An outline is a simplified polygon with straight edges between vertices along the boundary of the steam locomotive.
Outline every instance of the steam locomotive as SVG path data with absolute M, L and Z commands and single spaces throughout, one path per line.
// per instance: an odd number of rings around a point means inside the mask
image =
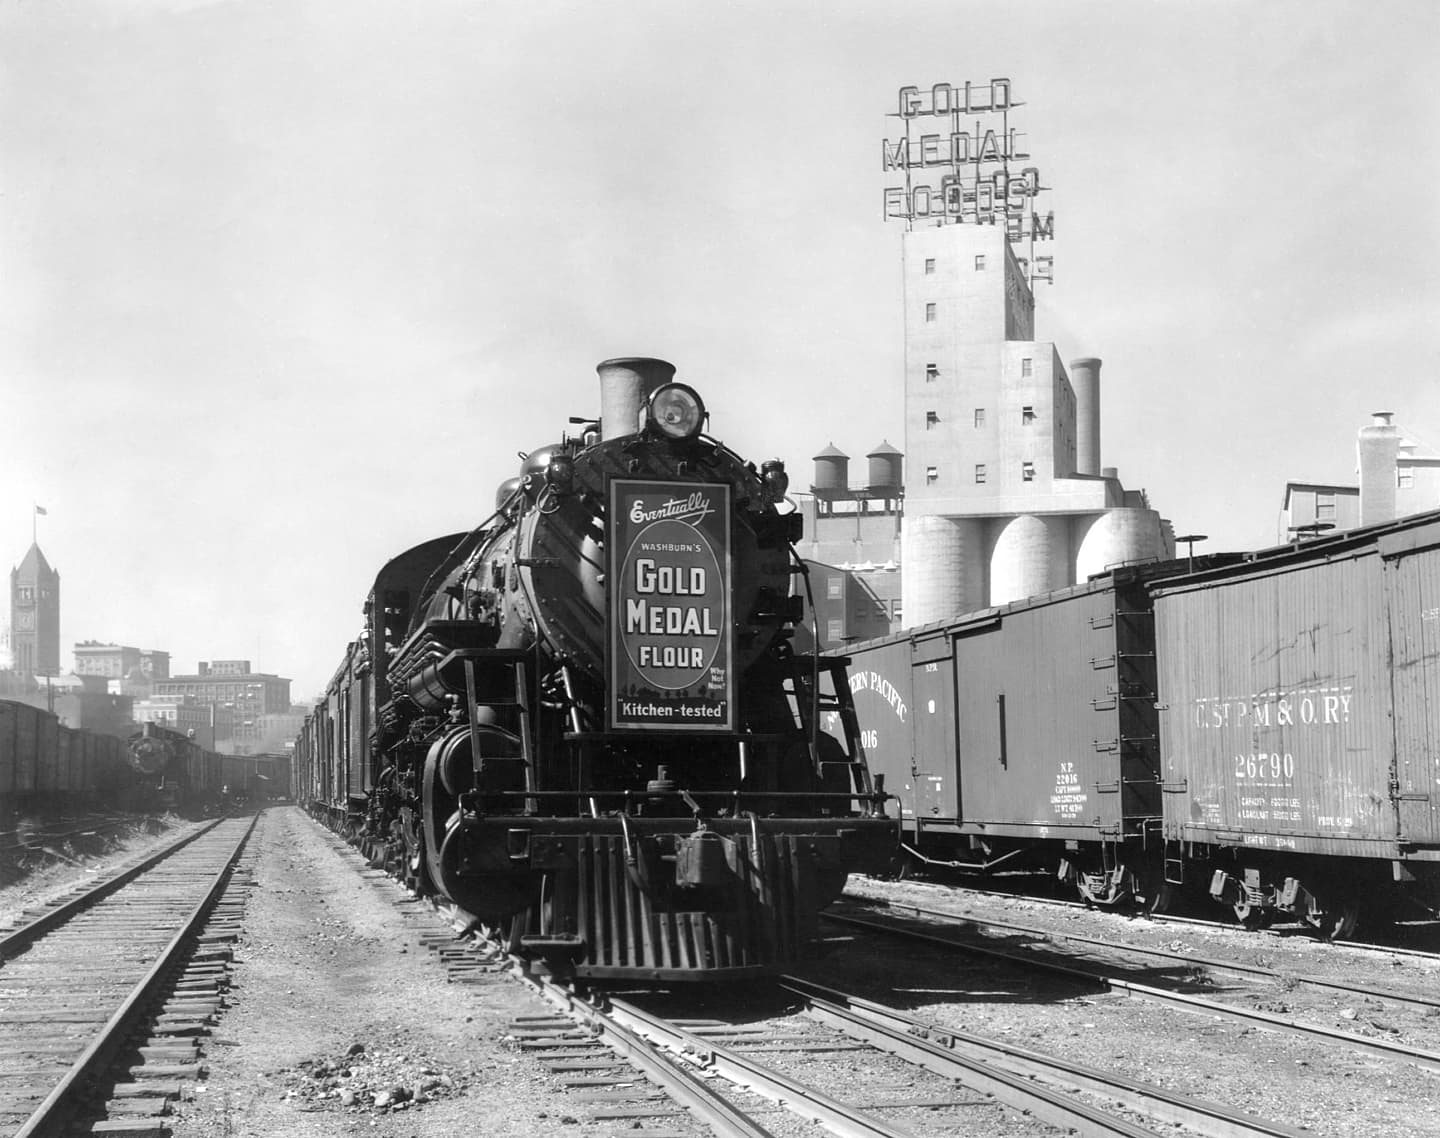
M 849 872 L 883 870 L 896 851 L 898 832 L 864 760 L 843 659 L 798 654 L 791 639 L 804 605 L 790 585 L 805 569 L 793 550 L 801 517 L 784 509 L 788 478 L 778 460 L 757 468 L 706 434 L 705 403 L 663 360 L 633 358 L 600 363 L 602 416 L 573 436 L 525 455 L 518 477 L 500 486 L 495 513 L 472 531 L 429 541 L 396 557 L 379 572 L 365 607 L 365 624 L 296 743 L 295 786 L 311 811 L 400 874 L 415 891 L 447 898 L 553 972 L 585 979 L 716 980 L 772 973 L 815 950 L 817 913 L 842 890 Z

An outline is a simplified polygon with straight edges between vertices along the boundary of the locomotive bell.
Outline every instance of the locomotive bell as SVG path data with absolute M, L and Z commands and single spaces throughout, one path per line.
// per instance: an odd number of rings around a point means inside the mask
M 533 501 L 538 495 L 545 483 L 545 474 L 552 460 L 565 453 L 563 444 L 550 444 L 530 452 L 522 462 L 519 475 L 519 482 L 524 488 L 527 499 Z
M 772 501 L 778 502 L 784 499 L 789 486 L 789 478 L 782 460 L 777 458 L 765 461 L 762 465 L 761 472 L 762 481 Z

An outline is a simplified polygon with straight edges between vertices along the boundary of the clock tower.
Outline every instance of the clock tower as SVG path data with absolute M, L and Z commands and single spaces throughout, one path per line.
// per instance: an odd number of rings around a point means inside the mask
M 55 676 L 60 674 L 59 574 L 51 568 L 37 544 L 32 544 L 21 564 L 11 572 L 11 636 L 14 667 L 17 672 L 41 676 Z

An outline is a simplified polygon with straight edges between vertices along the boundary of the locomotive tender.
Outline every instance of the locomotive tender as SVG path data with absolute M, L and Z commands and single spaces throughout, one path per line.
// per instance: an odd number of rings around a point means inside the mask
M 572 437 L 524 456 L 519 477 L 500 486 L 495 513 L 472 532 L 429 541 L 396 557 L 379 572 L 365 607 L 365 625 L 297 741 L 293 776 L 297 798 L 422 893 L 442 895 L 554 971 L 588 979 L 711 980 L 767 974 L 813 952 L 818 911 L 839 893 L 850 871 L 885 868 L 899 836 L 861 750 L 843 660 L 796 654 L 789 639 L 802 605 L 791 593 L 799 515 L 780 511 L 788 481 L 778 460 L 757 468 L 705 434 L 704 402 L 663 360 L 625 359 L 601 363 L 602 417 Z
M 871 769 L 899 796 L 907 845 L 922 857 L 953 859 L 986 871 L 1039 863 L 1051 866 L 1091 904 L 1140 901 L 1162 908 L 1175 886 L 1197 886 L 1251 925 L 1277 918 L 1300 920 L 1328 936 L 1348 933 L 1361 915 L 1393 916 L 1401 895 L 1434 907 L 1440 870 L 1440 512 L 1248 555 L 1118 568 L 1081 585 L 846 648 Z

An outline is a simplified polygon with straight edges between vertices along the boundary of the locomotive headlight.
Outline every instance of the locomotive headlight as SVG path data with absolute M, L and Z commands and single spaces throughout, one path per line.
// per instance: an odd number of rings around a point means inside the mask
M 702 401 L 697 392 L 685 384 L 672 383 L 659 387 L 651 397 L 648 408 L 648 422 L 656 431 L 670 438 L 681 439 L 692 438 L 699 434 L 704 422 L 706 412 Z

